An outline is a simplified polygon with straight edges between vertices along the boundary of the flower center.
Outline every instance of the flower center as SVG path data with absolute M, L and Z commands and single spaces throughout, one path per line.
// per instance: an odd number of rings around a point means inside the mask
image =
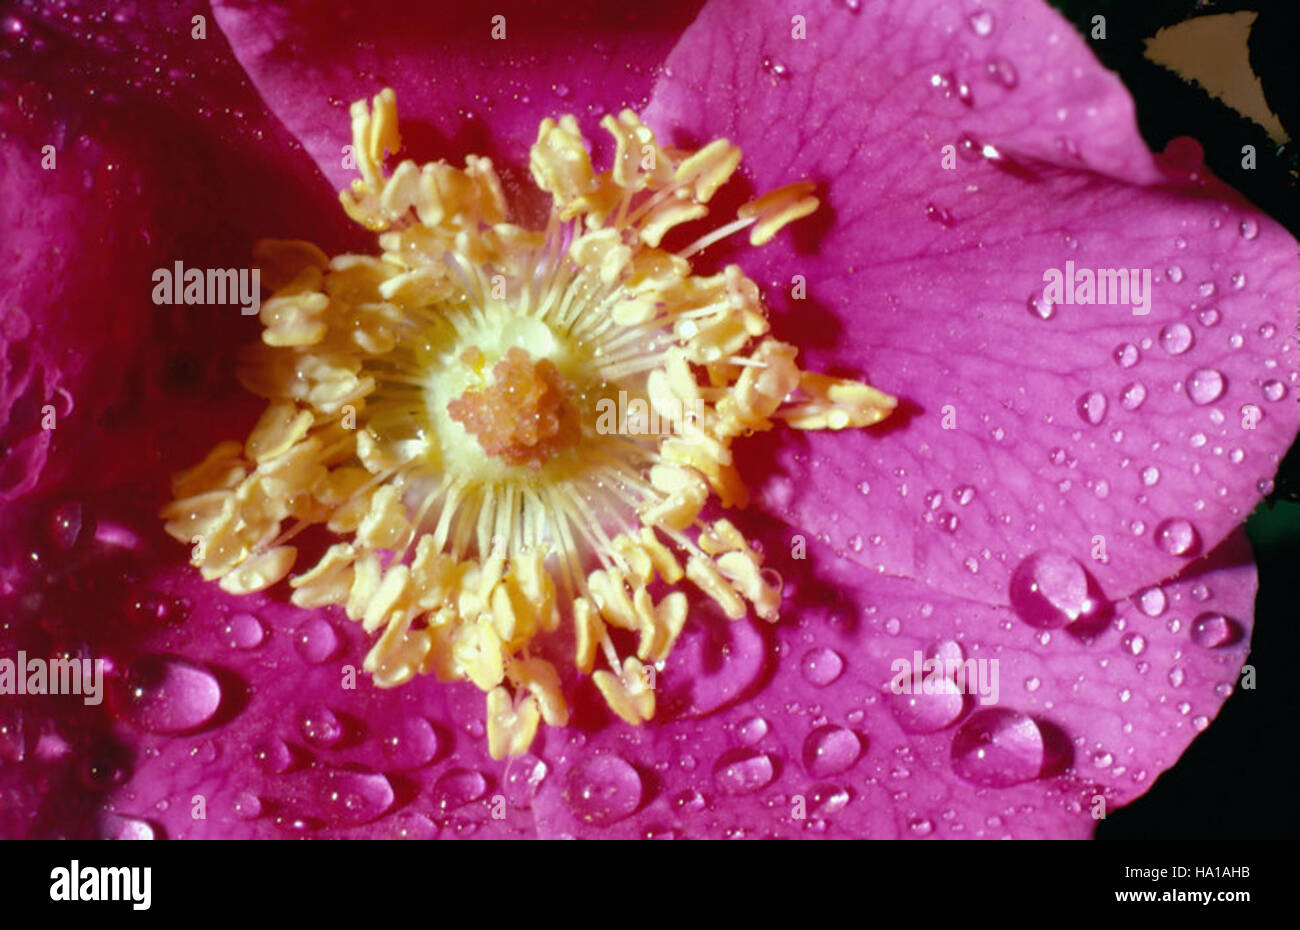
M 572 390 L 549 359 L 535 360 L 523 349 L 513 346 L 493 368 L 493 382 L 485 387 L 468 390 L 447 405 L 448 415 L 476 438 L 483 451 L 513 466 L 527 466 L 535 470 L 560 450 L 575 445 L 582 435 L 579 412 L 573 401 Z M 472 347 L 461 354 L 461 361 L 475 371 L 481 370 L 487 364 L 482 351 Z
M 400 148 L 393 92 L 352 107 L 353 141 L 361 176 L 339 198 L 349 215 L 377 233 L 382 256 L 326 255 L 306 242 L 266 241 L 254 251 L 273 295 L 261 306 L 262 340 L 241 358 L 240 380 L 270 403 L 244 443 L 225 442 L 173 481 L 174 500 L 162 513 L 168 533 L 187 544 L 204 577 L 239 595 L 268 588 L 290 575 L 297 557 L 293 538 L 312 529 L 336 540 L 313 567 L 289 577 L 293 603 L 304 608 L 336 607 L 376 637 L 363 665 L 378 687 L 395 687 L 422 673 L 472 682 L 486 692 L 488 747 L 495 758 L 526 752 L 540 723 L 565 726 L 575 676 L 589 675 L 614 714 L 636 726 L 655 714 L 655 684 L 691 610 L 684 585 L 734 620 L 752 610 L 764 620 L 778 619 L 782 581 L 729 519 L 700 517 L 711 495 L 725 508 L 746 504 L 731 445 L 742 436 L 777 427 L 835 430 L 873 425 L 889 415 L 896 400 L 863 383 L 799 370 L 795 347 L 771 337 L 760 291 L 734 264 L 713 276 L 693 275 L 689 257 L 741 229 L 757 247 L 819 205 L 803 180 L 743 204 L 736 218 L 675 252 L 660 247 L 668 231 L 706 216 L 710 199 L 739 166 L 740 150 L 719 139 L 692 153 L 662 146 L 631 110 L 601 121 L 616 141 L 613 166 L 596 174 L 574 117 L 543 121 L 529 160 L 533 178 L 554 202 L 544 230 L 508 223 L 504 193 L 490 161 L 470 156 L 464 169 L 402 160 L 389 175 L 384 160 Z

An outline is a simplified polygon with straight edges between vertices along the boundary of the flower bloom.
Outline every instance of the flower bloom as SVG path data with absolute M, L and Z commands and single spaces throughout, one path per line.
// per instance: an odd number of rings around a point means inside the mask
M 778 4 L 725 2 L 616 21 L 504 4 L 505 39 L 492 39 L 490 16 L 455 12 L 426 32 L 400 3 L 379 3 L 320 22 L 304 9 L 219 4 L 197 41 L 188 10 L 95 25 L 102 40 L 83 50 L 75 12 L 20 11 L 6 28 L 4 138 L 9 201 L 15 287 L 0 326 L 3 651 L 107 658 L 104 704 L 32 694 L 0 706 L 0 828 L 6 835 L 241 836 L 1090 836 L 1098 813 L 1138 797 L 1211 719 L 1234 686 L 1248 646 L 1255 573 L 1239 527 L 1295 433 L 1295 241 L 1189 159 L 1150 156 L 1133 128 L 1131 100 L 1063 21 L 1038 4 L 846 4 L 807 15 L 803 39 Z M 713 531 L 723 519 L 749 547 L 703 553 L 719 568 L 732 552 L 785 578 L 778 624 L 762 621 L 770 587 L 752 584 L 743 617 L 717 600 L 687 585 L 684 621 L 669 590 L 645 590 L 655 606 L 593 655 L 592 676 L 567 676 L 580 644 L 540 655 L 561 679 L 564 709 L 533 653 L 491 656 L 486 726 L 480 649 L 422 636 L 384 557 L 408 541 L 394 484 L 352 485 L 398 468 L 406 444 L 463 432 L 454 453 L 497 467 L 544 473 L 574 450 L 579 370 L 528 335 L 494 344 L 447 335 L 440 422 L 402 434 L 397 364 L 366 366 L 399 349 L 425 373 L 382 289 L 476 288 L 486 306 L 499 273 L 508 305 L 529 280 L 520 262 L 589 242 L 582 261 L 542 266 L 599 277 L 600 243 L 616 256 L 623 266 L 701 246 L 682 279 L 753 308 L 749 282 L 762 289 L 770 314 L 718 314 L 740 353 L 798 351 L 806 406 L 773 407 L 835 422 L 832 385 L 876 403 L 846 413 L 850 427 L 889 403 L 850 385 L 869 375 L 899 403 L 876 429 L 729 434 L 733 467 L 752 497 L 746 510 L 694 512 Z M 258 260 L 272 289 L 259 334 L 229 308 L 157 308 L 146 301 L 156 267 L 229 267 L 270 236 Z M 1150 270 L 1150 310 L 1047 299 L 1045 272 L 1073 268 Z M 698 205 L 763 226 L 774 189 L 793 216 L 808 207 L 808 181 L 821 204 L 756 250 L 685 227 Z M 731 184 L 708 197 L 655 196 L 716 138 L 746 154 Z M 339 106 L 391 85 L 402 104 L 406 148 L 436 166 L 385 169 L 396 129 L 366 107 L 348 140 Z M 314 441 L 340 459 L 305 456 L 304 468 L 340 472 L 334 499 L 299 494 L 301 474 L 267 475 L 285 494 L 247 480 L 275 455 Z M 707 357 L 686 362 L 719 420 L 754 366 L 730 362 L 713 382 Z M 187 549 L 162 536 L 156 509 L 206 494 L 229 523 L 173 526 Z M 649 722 L 625 672 L 649 629 L 648 656 L 662 655 Z M 504 627 L 540 604 L 539 630 L 552 617 L 542 572 L 522 570 Z M 448 513 L 433 472 L 403 479 L 401 499 Z M 614 134 L 589 132 L 591 182 L 575 139 L 590 114 L 612 114 Z M 338 221 L 343 203 L 399 262 L 366 257 L 374 246 Z M 292 602 L 338 603 L 348 571 L 376 613 Z M 650 373 L 673 369 L 666 341 L 627 391 L 651 399 Z M 739 503 L 739 483 L 692 464 L 722 503 Z M 100 106 L 63 89 L 73 53 Z M 168 496 L 169 478 L 226 441 L 228 456 L 184 477 Z M 383 690 L 433 654 L 451 684 L 424 675 Z M 705 352 L 710 338 L 672 321 L 677 348 Z M 490 550 L 495 528 L 472 522 L 463 552 Z M 624 157 L 645 130 L 657 148 L 652 168 Z M 652 490 L 695 508 L 689 477 Z M 346 543 L 290 533 L 334 519 Z M 453 210 L 427 196 L 428 176 L 452 182 Z M 289 572 L 289 547 L 308 581 L 256 590 Z M 211 580 L 183 563 L 199 535 Z M 292 357 L 319 377 L 284 378 L 277 359 Z M 569 721 L 530 735 L 530 717 Z M 338 433 L 351 400 L 358 429 Z M 643 444 L 662 457 L 673 434 Z M 194 506 L 168 520 L 211 519 Z M 530 198 L 531 175 L 554 200 Z

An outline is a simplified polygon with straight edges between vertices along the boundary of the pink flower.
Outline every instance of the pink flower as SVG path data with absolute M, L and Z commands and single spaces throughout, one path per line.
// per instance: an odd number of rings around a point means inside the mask
M 15 282 L 0 323 L 0 655 L 105 657 L 108 698 L 6 696 L 0 709 L 0 835 L 645 836 L 1088 837 L 1098 814 L 1137 798 L 1211 720 L 1236 683 L 1248 645 L 1256 574 L 1240 526 L 1295 434 L 1295 241 L 1189 158 L 1152 157 L 1135 132 L 1130 97 L 1050 9 L 1022 2 L 971 8 L 917 0 L 822 9 L 799 24 L 773 3 L 717 3 L 653 13 L 542 12 L 525 3 L 428 19 L 402 4 L 377 2 L 318 21 L 303 8 L 220 5 L 197 24 L 191 11 L 141 6 L 116 18 L 29 9 L 4 19 L 3 128 L 7 261 Z M 658 679 L 655 720 L 637 729 L 616 720 L 585 678 L 572 695 L 571 725 L 542 732 L 528 755 L 499 763 L 488 758 L 479 690 L 422 677 L 392 692 L 346 682 L 344 666 L 360 667 L 368 637 L 335 612 L 296 609 L 279 590 L 235 598 L 200 580 L 156 522 L 171 476 L 220 440 L 244 437 L 262 406 L 234 380 L 236 350 L 258 331 L 230 309 L 150 306 L 153 268 L 241 266 L 256 238 L 310 238 L 333 252 L 374 250 L 338 211 L 349 101 L 396 88 L 407 151 L 425 157 L 491 156 L 512 199 L 528 197 L 527 154 L 542 117 L 575 112 L 594 141 L 596 118 L 631 105 L 665 143 L 694 148 L 722 135 L 743 149 L 745 195 L 811 177 L 823 209 L 759 251 L 728 241 L 697 259 L 708 270 L 735 261 L 765 290 L 776 335 L 799 346 L 801 365 L 870 381 L 902 401 L 881 428 L 832 434 L 763 433 L 735 447 L 754 502 L 736 521 L 788 582 L 781 623 L 728 619 L 701 597 Z M 1149 269 L 1149 310 L 1047 299 L 1051 270 Z M 927 674 L 935 657 L 976 671 L 967 682 Z M 923 693 L 898 694 L 919 652 Z M 505 15 L 506 39 L 490 38 L 494 13 Z

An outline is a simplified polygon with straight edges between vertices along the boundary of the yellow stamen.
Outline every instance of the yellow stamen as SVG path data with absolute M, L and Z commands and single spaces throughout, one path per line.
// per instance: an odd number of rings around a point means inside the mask
M 692 153 L 665 147 L 632 110 L 601 120 L 616 142 L 613 166 L 597 173 L 575 117 L 543 121 L 529 160 L 532 177 L 554 202 L 543 230 L 511 224 L 503 188 L 489 160 L 470 156 L 463 168 L 405 160 L 385 169 L 400 147 L 394 93 L 389 89 L 351 108 L 353 149 L 360 176 L 339 198 L 348 214 L 378 234 L 381 256 L 326 256 L 311 244 L 267 239 L 255 252 L 272 293 L 262 306 L 263 339 L 242 357 L 238 377 L 269 404 L 244 443 L 225 442 L 172 482 L 174 500 L 161 512 L 168 532 L 186 544 L 204 577 L 237 594 L 266 589 L 288 576 L 292 602 L 304 608 L 336 606 L 375 637 L 362 665 L 378 687 L 397 687 L 419 674 L 472 682 L 486 693 L 488 743 L 495 759 L 527 752 L 539 725 L 566 726 L 572 679 L 549 661 L 557 636 L 573 636 L 573 674 L 590 675 L 614 714 L 635 726 L 653 718 L 656 680 L 690 616 L 687 582 L 730 618 L 778 619 L 782 583 L 733 523 L 700 517 L 712 494 L 724 507 L 743 506 L 748 496 L 733 462 L 732 442 L 783 421 L 799 429 L 840 429 L 877 423 L 894 408 L 894 399 L 865 384 L 799 370 L 795 347 L 771 338 L 760 289 L 735 264 L 710 277 L 693 275 L 688 256 L 743 228 L 757 245 L 818 207 L 811 182 L 801 180 L 743 205 L 738 218 L 674 254 L 658 248 L 671 229 L 706 216 L 708 203 L 739 165 L 741 151 L 720 138 Z M 341 538 L 315 563 L 290 576 L 297 551 L 286 542 L 315 527 Z

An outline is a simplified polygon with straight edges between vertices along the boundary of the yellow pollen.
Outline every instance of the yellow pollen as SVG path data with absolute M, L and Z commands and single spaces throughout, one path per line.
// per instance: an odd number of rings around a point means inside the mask
M 708 277 L 692 273 L 690 256 L 745 228 L 758 246 L 819 206 L 811 181 L 796 181 L 742 205 L 736 216 L 673 253 L 659 246 L 670 230 L 700 220 L 740 164 L 741 150 L 720 138 L 693 152 L 664 146 L 630 109 L 601 120 L 616 144 L 613 165 L 598 173 L 574 116 L 543 120 L 528 162 L 534 181 L 553 201 L 544 229 L 515 225 L 492 162 L 470 155 L 463 168 L 404 160 L 387 169 L 399 146 L 396 96 L 388 89 L 350 110 L 359 177 L 339 197 L 347 214 L 378 235 L 379 255 L 327 255 L 308 243 L 266 240 L 254 249 L 271 295 L 262 305 L 262 339 L 241 357 L 238 378 L 269 405 L 244 442 L 222 441 L 202 462 L 175 477 L 162 519 L 205 578 L 238 595 L 264 590 L 287 578 L 293 604 L 340 610 L 373 638 L 363 665 L 377 687 L 397 687 L 422 674 L 473 683 L 484 692 L 489 750 L 495 758 L 526 753 L 540 725 L 567 726 L 576 678 L 589 675 L 613 716 L 637 726 L 654 717 L 656 680 L 689 622 L 720 622 L 699 613 L 705 600 L 726 617 L 778 620 L 782 581 L 732 522 L 700 516 L 712 496 L 724 507 L 744 506 L 747 495 L 734 463 L 734 441 L 775 427 L 836 430 L 871 426 L 891 414 L 894 398 L 864 383 L 800 370 L 795 347 L 771 337 L 761 292 L 736 264 Z M 315 564 L 295 569 L 299 533 L 316 533 L 330 543 Z

